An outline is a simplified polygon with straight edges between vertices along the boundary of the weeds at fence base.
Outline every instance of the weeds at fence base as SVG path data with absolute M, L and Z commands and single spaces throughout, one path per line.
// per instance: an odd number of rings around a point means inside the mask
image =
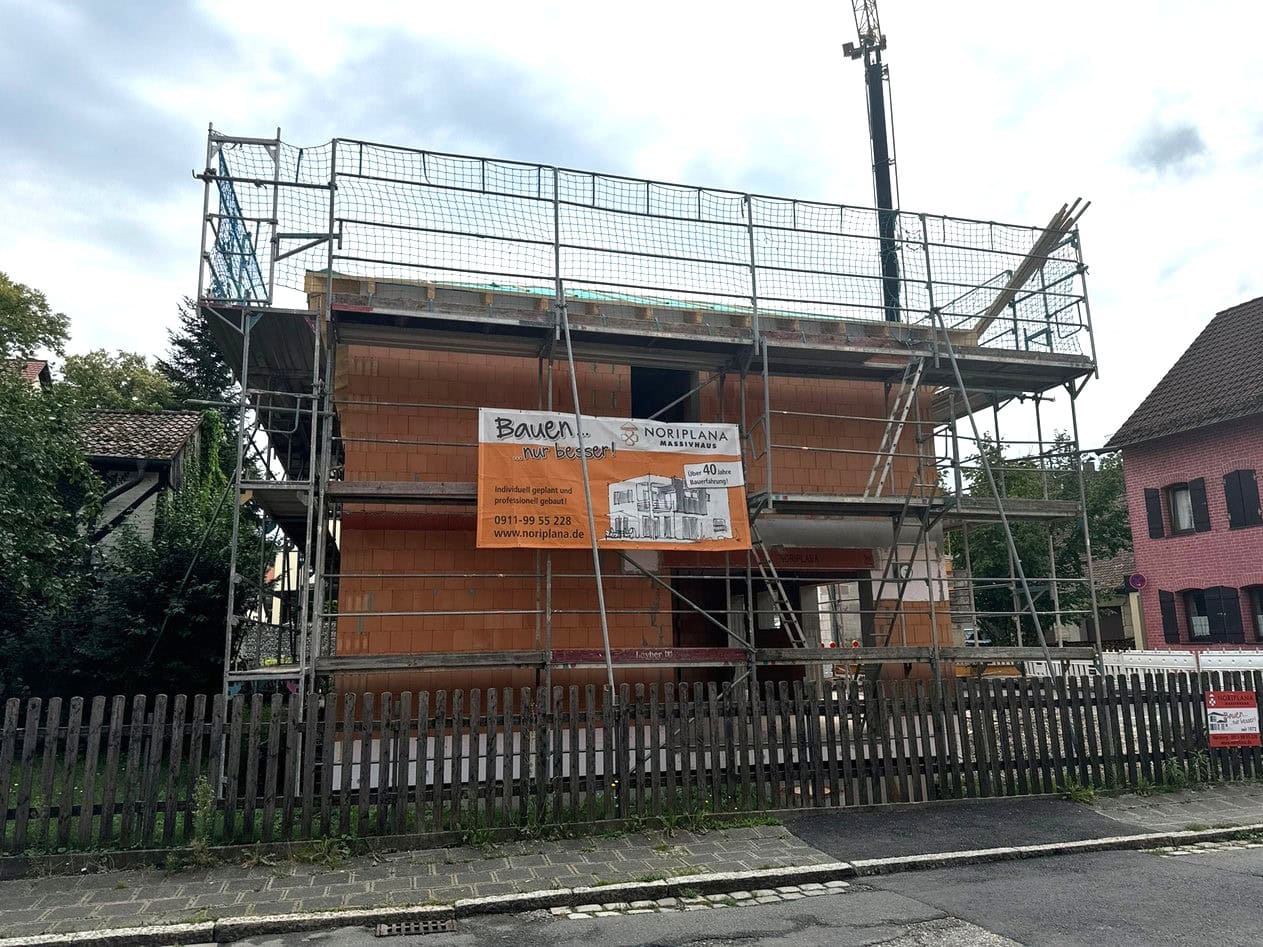
M 1097 799 L 1097 791 L 1095 787 L 1083 784 L 1072 778 L 1065 781 L 1060 788 L 1063 797 L 1070 801 L 1089 805 Z

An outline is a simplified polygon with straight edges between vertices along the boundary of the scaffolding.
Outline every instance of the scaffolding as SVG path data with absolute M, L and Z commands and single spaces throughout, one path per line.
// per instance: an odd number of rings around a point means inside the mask
M 937 680 L 952 666 L 1099 659 L 1100 641 L 1075 401 L 1097 369 L 1075 202 L 1040 228 L 901 211 L 895 214 L 899 320 L 891 323 L 878 211 L 340 139 L 311 148 L 219 133 L 208 133 L 198 292 L 199 306 L 240 381 L 233 571 L 225 638 L 225 690 L 271 680 L 307 691 L 328 674 L 395 670 L 530 668 L 542 684 L 558 669 L 599 668 L 717 669 L 735 681 L 793 666 L 875 675 L 926 665 Z M 344 423 L 349 411 L 452 412 L 471 419 L 487 403 L 354 397 L 334 389 L 339 360 L 363 346 L 536 360 L 538 409 L 584 412 L 575 363 L 691 371 L 696 383 L 656 414 L 708 397 L 715 418 L 740 425 L 753 549 L 669 568 L 620 552 L 621 571 L 606 576 L 594 542 L 590 569 L 557 570 L 553 552 L 536 550 L 532 569 L 515 572 L 342 571 L 345 511 L 383 508 L 472 513 L 476 486 L 469 480 L 347 478 L 348 450 L 475 451 L 476 442 L 365 434 Z M 532 648 L 343 653 L 337 623 L 369 617 L 442 620 L 444 616 L 534 625 Z M 610 648 L 607 621 L 606 585 L 643 582 L 666 593 L 672 614 L 693 614 L 723 645 Z M 346 607 L 339 591 L 355 582 L 473 580 L 532 583 L 534 605 L 510 610 L 485 599 L 468 608 L 379 610 Z M 240 518 L 255 517 L 263 534 L 285 545 L 287 610 L 237 616 L 231 598 L 245 581 L 274 589 L 278 568 L 258 577 L 236 575 Z M 603 648 L 554 647 L 552 625 L 563 614 L 601 625 Z M 829 387 L 857 382 L 868 397 L 827 404 L 783 398 L 789 379 Z M 971 545 L 984 530 L 1008 550 L 1004 574 L 972 575 Z M 1013 536 L 1031 528 L 1047 532 L 1046 575 L 1029 575 Z M 799 569 L 790 553 L 808 549 L 869 551 L 848 566 Z M 1057 575 L 1057 542 L 1078 531 L 1086 554 L 1081 575 Z M 591 601 L 585 608 L 558 608 L 553 587 L 566 579 L 590 583 Z M 983 630 L 1012 623 L 1015 646 L 985 647 Z M 1063 630 L 1081 620 L 1093 631 L 1090 647 L 1067 647 Z M 695 602 L 697 583 L 723 582 L 723 606 Z M 826 482 L 829 471 L 846 462 L 863 469 L 854 484 Z M 908 627 L 928 620 L 929 643 L 910 644 Z M 979 608 L 999 588 L 1008 592 L 1008 608 Z M 803 490 L 800 469 L 825 471 Z M 1001 437 L 1001 419 L 1025 437 Z M 948 543 L 966 568 L 951 569 Z M 1038 488 L 1010 493 L 1033 476 Z

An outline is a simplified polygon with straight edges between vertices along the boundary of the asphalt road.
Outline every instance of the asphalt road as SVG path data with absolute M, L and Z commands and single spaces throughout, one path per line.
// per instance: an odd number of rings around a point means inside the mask
M 458 922 L 458 933 L 381 939 L 362 929 L 246 940 L 241 947 L 446 947 L 474 945 L 627 947 L 648 944 L 674 947 L 743 944 L 790 945 L 888 945 L 892 947 L 956 947 L 960 945 L 1091 945 L 1095 947 L 1180 944 L 1251 945 L 1263 944 L 1263 848 L 1165 857 L 1137 851 L 1036 859 L 866 879 L 844 894 L 780 904 L 683 913 L 625 916 L 576 921 L 539 914 L 483 918 Z

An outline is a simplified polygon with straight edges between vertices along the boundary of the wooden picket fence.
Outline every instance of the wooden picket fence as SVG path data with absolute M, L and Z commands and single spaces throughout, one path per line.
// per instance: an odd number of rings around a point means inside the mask
M 509 826 L 539 827 L 658 816 L 670 822 L 706 814 L 1063 792 L 1072 786 L 1113 787 L 1263 777 L 1260 749 L 1208 750 L 1204 699 L 1206 689 L 1263 690 L 1263 671 L 1104 677 L 953 680 L 939 695 L 929 682 L 815 687 L 799 682 L 727 689 L 712 685 L 559 689 L 308 696 L 305 715 L 296 696 L 82 698 L 6 702 L 0 739 L 0 852 L 171 846 L 191 842 L 252 842 L 344 835 L 416 835 Z

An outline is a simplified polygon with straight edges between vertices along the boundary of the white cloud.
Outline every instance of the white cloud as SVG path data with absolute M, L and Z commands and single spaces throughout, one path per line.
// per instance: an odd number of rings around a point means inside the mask
M 14 27 L 0 36 L 0 150 L 8 182 L 0 192 L 0 269 L 41 288 L 76 320 L 74 345 L 160 350 L 179 297 L 194 291 L 200 187 L 188 174 L 201 164 L 206 123 L 240 134 L 269 135 L 277 124 L 298 145 L 348 135 L 551 162 L 592 161 L 602 170 L 861 204 L 871 201 L 861 70 L 840 53 L 854 30 L 845 4 L 791 0 L 779 4 L 647 2 L 629 6 L 572 2 L 447 4 L 219 1 L 192 6 L 135 4 L 105 20 L 92 2 L 32 5 L 0 0 L 0 19 Z M 1085 443 L 1102 442 L 1217 310 L 1263 292 L 1256 223 L 1263 214 L 1263 108 L 1257 100 L 1263 66 L 1253 47 L 1263 16 L 1253 2 L 1217 3 L 1212 27 L 1195 24 L 1184 2 L 1135 5 L 1068 0 L 1052 6 L 981 0 L 941 3 L 883 0 L 894 95 L 904 208 L 1037 224 L 1078 194 L 1095 202 L 1082 223 L 1102 378 L 1088 387 L 1082 414 Z M 1145 136 L 1174 129 L 1201 173 L 1164 175 L 1133 166 Z M 1213 27 L 1213 64 L 1200 54 Z

